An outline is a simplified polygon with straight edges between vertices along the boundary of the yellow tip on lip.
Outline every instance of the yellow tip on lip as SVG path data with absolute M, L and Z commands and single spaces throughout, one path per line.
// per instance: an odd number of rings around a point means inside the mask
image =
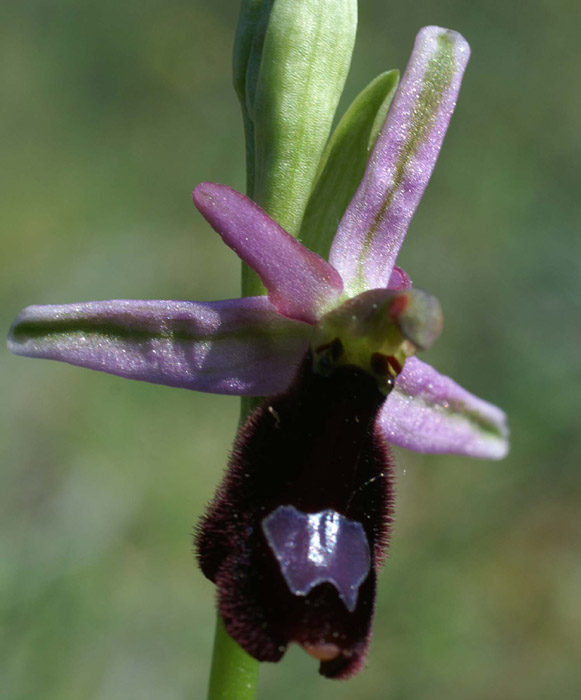
M 306 642 L 301 645 L 308 654 L 320 661 L 330 661 L 335 659 L 339 656 L 341 652 L 338 646 L 332 643 L 321 642 L 316 644 Z

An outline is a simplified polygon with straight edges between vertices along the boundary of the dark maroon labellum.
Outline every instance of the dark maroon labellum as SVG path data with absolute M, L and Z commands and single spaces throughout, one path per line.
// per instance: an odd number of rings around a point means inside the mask
M 205 575 L 217 585 L 219 610 L 229 634 L 250 654 L 261 661 L 279 661 L 289 642 L 297 642 L 320 661 L 320 672 L 330 678 L 346 678 L 357 672 L 365 660 L 374 608 L 377 570 L 387 545 L 392 505 L 392 466 L 387 445 L 374 428 L 376 415 L 385 399 L 372 375 L 354 366 L 340 366 L 327 376 L 313 371 L 311 356 L 306 357 L 289 392 L 264 402 L 240 429 L 226 476 L 199 527 L 196 541 L 200 565 Z

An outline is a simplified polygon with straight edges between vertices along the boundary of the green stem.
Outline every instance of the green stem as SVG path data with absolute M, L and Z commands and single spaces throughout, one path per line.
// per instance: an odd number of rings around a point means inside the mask
M 208 693 L 208 700 L 255 700 L 259 673 L 259 662 L 246 653 L 227 633 L 221 617 L 217 614 L 213 652 Z M 240 423 L 244 422 L 246 418 L 260 402 L 260 397 L 253 397 L 241 396 Z M 248 285 L 243 285 L 243 296 L 252 293 Z
M 208 700 L 253 700 L 256 696 L 256 688 L 258 680 L 259 663 L 245 652 L 227 633 L 219 614 L 217 618 L 208 696 Z

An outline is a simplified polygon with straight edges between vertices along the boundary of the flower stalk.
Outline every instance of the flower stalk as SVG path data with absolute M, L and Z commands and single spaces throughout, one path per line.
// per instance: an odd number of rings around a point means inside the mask
M 208 693 L 208 700 L 255 700 L 259 669 L 259 662 L 248 654 L 229 636 L 219 615 L 217 617 Z

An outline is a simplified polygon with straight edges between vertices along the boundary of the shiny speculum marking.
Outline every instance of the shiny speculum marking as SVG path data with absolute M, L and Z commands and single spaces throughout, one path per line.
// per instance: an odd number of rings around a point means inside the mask
M 360 523 L 350 520 L 332 509 L 306 514 L 288 504 L 277 508 L 263 520 L 261 526 L 268 543 L 280 566 L 281 572 L 290 590 L 294 595 L 305 596 L 317 585 L 327 582 L 335 587 L 342 601 L 351 613 L 355 610 L 359 589 L 370 570 L 370 552 L 364 529 Z

